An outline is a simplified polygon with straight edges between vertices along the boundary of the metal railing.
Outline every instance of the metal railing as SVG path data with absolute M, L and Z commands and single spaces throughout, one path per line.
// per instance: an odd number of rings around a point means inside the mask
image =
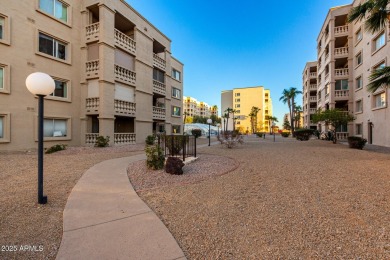
M 183 161 L 189 157 L 196 157 L 196 139 L 194 136 L 184 135 L 158 135 L 157 142 L 159 147 L 163 149 L 165 157 L 182 157 Z

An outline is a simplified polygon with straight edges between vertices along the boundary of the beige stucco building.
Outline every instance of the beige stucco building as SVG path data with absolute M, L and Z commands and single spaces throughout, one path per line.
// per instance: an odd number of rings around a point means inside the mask
M 142 143 L 146 136 L 156 131 L 181 133 L 182 119 L 183 64 L 171 55 L 171 40 L 149 22 L 123 0 L 26 0 L 20 1 L 2 0 L 0 10 L 0 150 L 14 150 L 35 148 L 37 139 L 37 99 L 26 89 L 25 80 L 30 73 L 41 71 L 55 78 L 56 88 L 52 95 L 45 98 L 45 116 L 44 125 L 45 147 L 60 143 L 74 146 L 93 145 L 97 136 L 109 136 L 111 145 Z
M 317 108 L 323 109 L 338 108 L 347 111 L 355 116 L 355 121 L 336 130 L 339 139 L 345 139 L 350 135 L 361 136 L 367 139 L 369 143 L 379 145 L 390 146 L 390 110 L 388 103 L 389 89 L 381 89 L 374 93 L 368 92 L 366 87 L 369 82 L 369 77 L 372 71 L 383 66 L 388 66 L 390 54 L 389 33 L 390 28 L 386 27 L 374 34 L 367 32 L 364 27 L 364 21 L 349 24 L 345 21 L 351 8 L 359 5 L 361 1 L 356 0 L 351 4 L 330 9 L 317 39 Z M 328 128 L 323 124 L 318 124 L 318 129 L 325 132 Z M 308 115 L 312 106 L 304 106 L 304 114 Z M 308 63 L 303 74 L 309 67 L 312 68 L 313 63 Z M 310 122 L 306 119 L 305 123 L 308 127 Z M 303 78 L 304 88 L 307 86 Z
M 183 96 L 183 110 L 186 115 L 191 117 L 196 116 L 209 117 L 212 115 L 218 115 L 218 110 L 217 106 L 212 106 L 203 101 L 199 101 L 196 99 L 192 97 L 187 96 Z
M 236 110 L 234 117 L 237 118 L 235 128 L 244 132 L 251 131 L 251 121 L 249 115 L 253 106 L 258 107 L 260 110 L 257 116 L 257 126 L 256 124 L 257 131 L 269 131 L 269 122 L 268 117 L 272 115 L 272 101 L 270 91 L 261 86 L 255 86 L 257 87 L 236 88 L 232 90 L 226 90 L 221 92 L 221 112 L 222 116 L 227 112 L 225 112 L 229 107 Z M 226 122 L 227 120 L 227 130 L 233 130 L 233 115 L 231 113 L 228 120 L 221 119 L 222 129 L 225 129 Z

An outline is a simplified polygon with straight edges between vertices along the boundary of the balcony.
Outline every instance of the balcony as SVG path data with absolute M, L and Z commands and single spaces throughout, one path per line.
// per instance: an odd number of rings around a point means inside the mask
M 166 95 L 166 88 L 165 84 L 156 80 L 153 80 L 153 92 L 159 94 L 160 94 L 164 96 Z
M 309 99 L 310 102 L 317 102 L 317 97 L 315 96 L 310 96 Z
M 89 78 L 95 78 L 99 77 L 99 60 L 94 60 L 86 62 L 86 77 Z
M 335 90 L 335 98 L 338 99 L 348 99 L 349 97 L 349 90 Z
M 86 145 L 90 145 L 94 146 L 96 142 L 96 140 L 99 135 L 99 133 L 86 133 L 85 139 L 85 143 Z
M 335 77 L 345 77 L 349 75 L 349 71 L 348 68 L 344 68 L 346 69 L 335 69 Z
M 91 24 L 87 26 L 86 27 L 86 41 L 87 43 L 99 40 L 99 22 L 93 24 Z
M 89 114 L 95 114 L 99 112 L 99 109 L 100 101 L 99 97 L 96 97 L 92 98 L 87 98 L 86 101 L 86 112 Z
M 134 144 L 136 143 L 136 134 L 134 133 L 114 133 L 114 144 L 117 145 Z
M 152 114 L 153 119 L 161 120 L 165 120 L 166 114 L 166 109 L 164 108 L 153 106 L 153 116 Z
M 136 82 L 136 73 L 128 69 L 127 69 L 115 64 L 115 79 L 119 81 L 121 81 L 127 84 L 129 84 L 135 86 Z
M 337 140 L 347 140 L 349 135 L 349 133 L 347 132 L 336 132 L 336 136 Z
M 136 108 L 136 104 L 131 102 L 115 99 L 114 102 L 114 108 L 116 113 L 121 114 L 135 116 Z
M 156 53 L 153 53 L 153 66 L 154 66 L 164 71 L 165 71 L 166 67 L 166 62 L 163 58 L 159 57 Z
M 316 112 L 316 108 L 310 108 L 309 111 L 310 114 L 315 114 Z
M 348 47 L 343 47 L 339 48 L 335 48 L 335 55 L 336 59 L 338 57 L 343 57 L 348 56 Z
M 328 63 L 328 60 L 330 56 L 328 52 L 325 56 L 325 64 Z
M 346 34 L 348 33 L 348 25 L 343 25 L 345 26 L 339 26 L 334 28 L 335 37 L 336 36 Z
M 310 78 L 316 78 L 317 77 L 317 73 L 315 72 L 311 72 L 309 75 Z
M 312 84 L 309 86 L 309 90 L 313 90 L 316 91 L 317 89 L 317 85 L 316 84 Z
M 136 53 L 136 42 L 130 37 L 120 31 L 116 29 L 115 30 L 115 37 L 114 35 L 115 40 L 115 44 L 120 47 L 126 50 L 132 54 L 135 55 Z

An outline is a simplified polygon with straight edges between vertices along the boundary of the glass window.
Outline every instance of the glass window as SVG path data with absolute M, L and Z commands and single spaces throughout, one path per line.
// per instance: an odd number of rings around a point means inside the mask
M 172 115 L 175 116 L 181 116 L 181 110 L 180 112 L 181 108 L 180 107 L 172 106 Z
M 172 97 L 179 98 L 181 98 L 181 90 L 176 88 L 172 87 Z
M 0 89 L 4 89 L 4 68 L 0 67 Z
M 374 70 L 381 69 L 385 67 L 385 62 L 381 62 L 381 63 L 374 67 Z
M 363 109 L 362 104 L 362 100 L 358 100 L 357 102 L 356 100 L 356 112 L 362 112 Z
M 360 51 L 360 53 L 356 55 L 356 65 L 360 65 L 363 61 L 362 54 Z
M 177 80 L 180 81 L 181 79 L 181 73 L 178 71 L 174 69 L 172 69 L 172 77 Z
M 180 134 L 181 127 L 179 126 L 181 125 L 172 125 L 172 133 L 175 134 Z
M 240 108 L 240 104 L 236 104 L 235 106 L 236 108 Z
M 343 124 L 341 125 L 336 128 L 336 132 L 348 132 L 348 125 L 347 124 Z
M 0 116 L 0 138 L 4 138 L 4 116 Z
M 363 81 L 362 76 L 358 76 L 360 77 L 356 78 L 356 89 L 359 89 L 363 87 Z
M 235 93 L 235 96 L 239 97 L 240 95 L 240 93 Z
M 356 135 L 362 135 L 362 124 L 356 124 Z
M 161 71 L 157 69 L 153 69 L 153 79 L 163 83 L 165 82 L 165 79 L 164 72 Z
M 49 96 L 61 97 L 62 98 L 67 98 L 67 83 L 63 81 L 55 80 L 54 79 L 55 83 L 55 89 L 53 93 Z
M 379 49 L 383 46 L 385 45 L 385 36 L 384 32 L 380 34 L 374 41 L 375 42 L 374 47 L 375 48 L 374 51 L 375 51 Z
M 67 5 L 66 5 L 60 1 L 56 0 L 40 0 L 39 4 L 39 8 L 43 11 L 65 22 L 67 22 Z
M 356 42 L 360 42 L 358 41 L 362 40 L 362 32 L 360 28 L 356 33 Z
M 4 30 L 5 22 L 5 18 L 0 16 L 0 39 L 4 39 L 4 34 L 5 28 Z
M 374 96 L 374 103 L 375 107 L 373 108 L 378 108 L 385 107 L 386 105 L 386 96 L 385 92 L 379 94 Z
M 348 80 L 344 79 L 345 80 L 336 80 L 335 86 L 335 90 L 348 90 Z
M 67 120 L 65 119 L 44 119 L 44 137 L 62 137 L 67 135 Z
M 62 42 L 56 40 L 48 36 L 41 33 L 39 33 L 39 51 L 41 52 L 57 58 L 65 60 L 66 58 L 66 44 Z

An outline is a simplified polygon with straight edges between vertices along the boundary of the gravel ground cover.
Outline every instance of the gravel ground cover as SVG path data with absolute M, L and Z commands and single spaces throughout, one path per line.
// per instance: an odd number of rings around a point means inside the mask
M 104 160 L 143 153 L 143 145 L 100 148 L 71 147 L 66 150 L 45 156 L 44 167 L 44 191 L 48 198 L 48 204 L 42 206 L 37 203 L 37 153 L 0 153 L 0 160 L 0 259 L 55 259 L 62 238 L 63 212 L 68 197 L 72 189 L 84 172 L 95 164 Z M 8 252 L 15 249 L 17 252 Z
M 264 140 L 251 138 L 244 146 L 239 146 L 233 149 L 225 149 L 218 145 L 199 149 L 200 152 L 233 158 L 240 164 L 238 168 L 226 174 L 189 185 L 170 185 L 155 189 L 139 191 L 139 195 L 159 216 L 174 236 L 189 259 L 390 259 L 390 172 L 389 168 L 390 154 L 386 154 L 350 149 L 346 146 L 318 140 L 303 142 L 279 138 L 274 144 L 270 138 Z M 208 162 L 203 162 L 199 167 L 204 167 Z

